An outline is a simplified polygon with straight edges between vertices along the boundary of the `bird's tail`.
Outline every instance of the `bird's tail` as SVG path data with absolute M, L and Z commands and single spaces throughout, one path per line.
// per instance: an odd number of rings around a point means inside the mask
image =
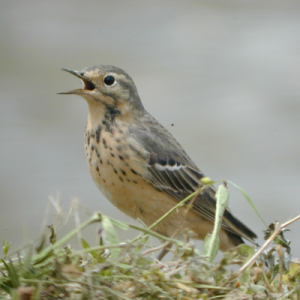
M 255 238 L 257 238 L 257 235 L 248 227 L 236 218 L 229 212 L 231 211 L 226 210 L 223 217 L 223 221 L 229 226 L 223 229 L 228 232 L 229 237 L 234 241 L 234 244 L 238 245 L 242 243 L 243 243 L 242 237 L 243 238 L 253 243 Z

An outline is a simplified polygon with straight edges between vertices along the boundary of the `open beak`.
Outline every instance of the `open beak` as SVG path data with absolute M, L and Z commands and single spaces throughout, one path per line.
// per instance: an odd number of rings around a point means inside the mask
M 62 70 L 72 74 L 77 77 L 81 79 L 84 85 L 84 88 L 80 89 L 76 89 L 65 92 L 61 92 L 57 94 L 77 94 L 81 95 L 83 94 L 87 94 L 87 91 L 91 91 L 94 90 L 95 87 L 93 83 L 86 78 L 85 78 L 83 74 L 82 74 L 78 71 L 62 68 Z

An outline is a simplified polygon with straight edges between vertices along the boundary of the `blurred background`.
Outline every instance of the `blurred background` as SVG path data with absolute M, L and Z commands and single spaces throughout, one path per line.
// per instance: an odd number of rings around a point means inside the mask
M 85 101 L 81 97 L 57 95 L 56 93 L 82 86 L 77 78 L 59 70 L 63 67 L 78 70 L 98 64 L 111 64 L 123 68 L 135 81 L 145 108 L 172 133 L 203 172 L 214 180 L 227 179 L 241 186 L 250 196 L 268 224 L 275 221 L 284 222 L 300 213 L 299 181 L 300 177 L 300 96 L 299 88 L 300 68 L 300 1 L 242 1 L 238 0 L 216 1 L 154 1 L 1 1 L 0 20 L 1 49 L 0 58 L 0 241 L 7 239 L 15 249 L 38 235 L 44 223 L 52 224 L 55 210 L 48 197 L 59 200 L 61 208 L 66 214 L 77 198 L 81 222 L 96 210 L 118 219 L 133 222 L 111 205 L 97 189 L 88 173 L 83 146 L 84 130 L 88 111 Z M 253 229 L 260 237 L 258 241 L 262 243 L 264 225 L 240 193 L 231 186 L 230 208 L 234 214 Z M 292 240 L 292 252 L 295 257 L 300 257 L 299 221 L 290 226 L 291 231 L 286 236 Z M 74 227 L 74 219 L 71 215 L 66 226 Z M 120 236 L 124 240 L 136 233 Z

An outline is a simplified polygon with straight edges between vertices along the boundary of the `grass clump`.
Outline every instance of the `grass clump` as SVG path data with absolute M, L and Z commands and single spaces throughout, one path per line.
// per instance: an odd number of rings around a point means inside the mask
M 277 223 L 270 225 L 265 234 L 266 243 L 261 247 L 251 246 L 244 244 L 228 251 L 219 262 L 214 262 L 218 240 L 218 224 L 215 224 L 214 234 L 206 239 L 203 254 L 191 243 L 184 243 L 175 239 L 162 236 L 148 228 L 133 225 L 118 221 L 96 212 L 92 217 L 78 226 L 61 239 L 57 240 L 55 228 L 50 227 L 47 236 L 43 236 L 35 243 L 31 243 L 20 249 L 10 253 L 9 244 L 4 240 L 3 247 L 4 255 L 0 264 L 0 299 L 19 299 L 23 300 L 48 299 L 182 299 L 300 299 L 300 272 L 299 263 L 290 257 L 290 243 L 284 238 L 284 229 L 290 224 L 300 218 L 299 216 L 281 225 Z M 80 235 L 82 229 L 94 223 L 101 224 L 102 229 L 99 233 L 99 245 L 90 246 Z M 163 247 L 149 247 L 147 240 L 152 236 L 164 241 L 163 246 L 173 246 L 171 250 L 171 258 L 160 261 L 155 258 L 156 253 Z M 115 228 L 123 230 L 134 229 L 138 231 L 138 237 L 121 244 Z M 219 191 L 218 201 L 222 207 L 227 204 L 226 184 Z M 69 244 L 70 239 L 78 235 L 82 246 L 80 250 L 72 249 Z M 222 214 L 222 209 L 218 209 L 219 213 Z

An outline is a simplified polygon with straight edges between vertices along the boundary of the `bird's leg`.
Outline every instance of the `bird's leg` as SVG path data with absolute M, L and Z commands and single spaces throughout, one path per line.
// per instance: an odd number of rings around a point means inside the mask
M 163 259 L 168 253 L 171 249 L 170 244 L 172 243 L 167 243 L 167 244 L 161 251 L 157 257 L 157 258 L 159 261 Z

